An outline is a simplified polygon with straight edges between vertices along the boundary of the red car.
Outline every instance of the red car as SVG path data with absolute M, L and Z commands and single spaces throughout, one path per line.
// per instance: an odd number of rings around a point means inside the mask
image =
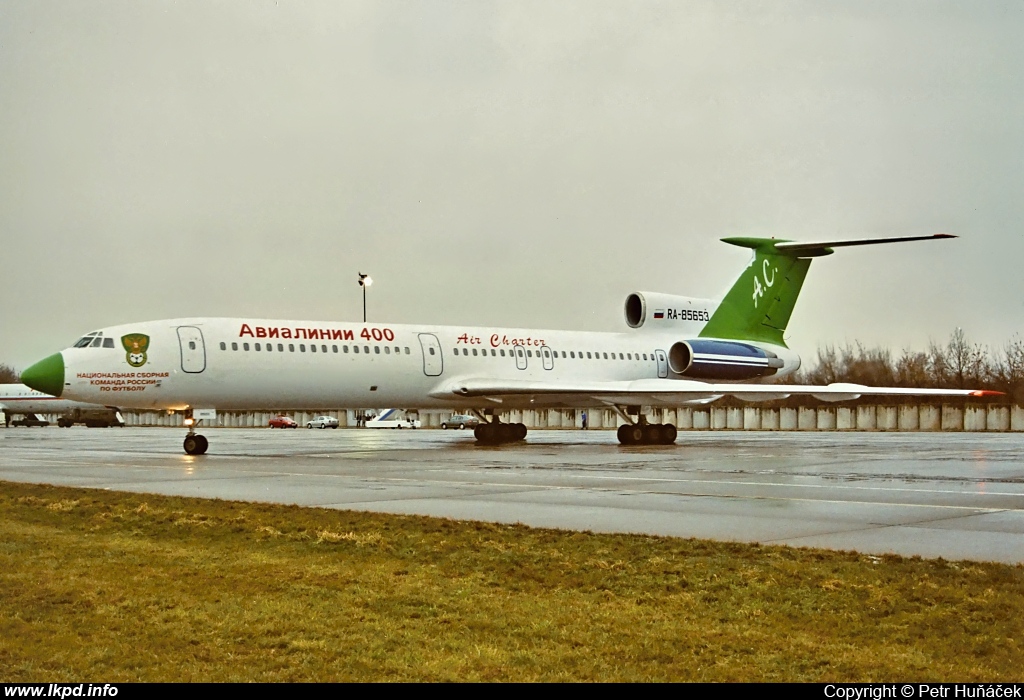
M 270 428 L 297 428 L 298 424 L 293 420 L 286 416 L 280 415 L 270 419 L 268 424 Z

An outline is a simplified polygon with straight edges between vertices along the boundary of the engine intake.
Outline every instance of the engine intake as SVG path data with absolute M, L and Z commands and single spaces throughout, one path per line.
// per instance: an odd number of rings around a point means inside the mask
M 743 380 L 773 375 L 784 366 L 783 360 L 773 353 L 754 346 L 739 342 L 695 339 L 687 341 L 680 341 L 673 344 L 668 353 L 669 368 L 677 375 L 700 379 Z

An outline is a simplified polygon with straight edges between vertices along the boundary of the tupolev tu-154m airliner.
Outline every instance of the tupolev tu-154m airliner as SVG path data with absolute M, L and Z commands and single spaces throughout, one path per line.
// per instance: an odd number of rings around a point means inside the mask
M 247 318 L 184 318 L 119 325 L 88 333 L 71 347 L 35 363 L 20 375 L 26 385 L 54 396 L 126 408 L 171 410 L 185 412 L 185 453 L 205 454 L 209 441 L 194 430 L 197 422 L 215 417 L 217 410 L 331 409 L 381 406 L 472 411 L 482 420 L 474 435 L 481 444 L 510 443 L 527 437 L 524 424 L 499 422 L 500 411 L 530 408 L 613 408 L 624 420 L 617 437 L 625 445 L 674 443 L 677 433 L 675 425 L 649 423 L 645 417 L 647 409 L 705 403 L 729 395 L 748 401 L 764 401 L 801 394 L 832 402 L 868 395 L 980 396 L 998 392 L 912 388 L 885 388 L 846 384 L 819 386 L 764 383 L 793 373 L 801 366 L 799 356 L 785 345 L 784 334 L 812 258 L 833 254 L 836 247 L 953 238 L 948 233 L 925 236 L 804 243 L 764 238 L 734 237 L 722 241 L 753 250 L 752 260 L 722 300 L 713 300 L 646 292 L 629 293 L 624 306 L 628 331 L 617 333 L 475 327 L 266 320 Z

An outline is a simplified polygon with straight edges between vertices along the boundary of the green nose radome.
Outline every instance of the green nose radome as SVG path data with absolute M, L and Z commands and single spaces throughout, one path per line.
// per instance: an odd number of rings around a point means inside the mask
M 64 388 L 65 368 L 62 353 L 56 353 L 32 365 L 20 373 L 21 382 L 33 389 L 57 397 L 61 396 Z

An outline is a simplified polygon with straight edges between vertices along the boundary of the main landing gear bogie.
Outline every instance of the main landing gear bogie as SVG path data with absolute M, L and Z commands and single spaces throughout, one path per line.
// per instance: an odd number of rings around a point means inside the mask
M 620 443 L 624 445 L 673 445 L 677 436 L 677 428 L 671 424 L 624 424 L 618 428 L 617 436 Z
M 474 430 L 474 435 L 479 444 L 495 445 L 520 441 L 525 439 L 528 431 L 525 425 L 521 423 L 482 422 Z

